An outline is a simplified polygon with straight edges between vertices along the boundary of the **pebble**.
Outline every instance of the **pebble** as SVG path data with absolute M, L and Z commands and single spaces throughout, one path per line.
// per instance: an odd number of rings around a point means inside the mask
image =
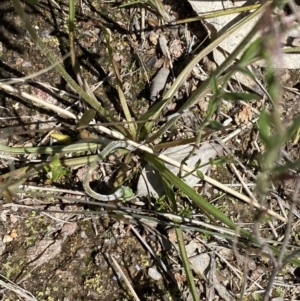
M 149 278 L 150 277 L 155 280 L 157 281 L 161 279 L 162 277 L 162 275 L 154 268 L 149 268 L 148 271 Z
M 275 297 L 277 298 L 272 298 L 271 301 L 283 301 L 283 298 L 279 297 Z
M 13 241 L 13 238 L 9 235 L 4 235 L 2 242 L 3 240 L 3 244 L 9 243 L 9 242 Z

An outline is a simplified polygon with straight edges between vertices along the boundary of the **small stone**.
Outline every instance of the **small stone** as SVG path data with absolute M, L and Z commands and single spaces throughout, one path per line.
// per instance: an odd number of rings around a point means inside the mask
M 155 280 L 157 281 L 161 279 L 162 277 L 162 275 L 154 268 L 149 268 L 148 271 L 149 278 L 150 277 Z
M 10 218 L 11 223 L 15 224 L 18 220 L 17 216 L 13 214 L 12 215 L 11 213 Z
M 152 31 L 151 33 L 150 31 L 150 36 L 149 38 L 151 42 L 153 45 L 157 45 L 158 41 L 159 35 Z
M 5 245 L 1 238 L 0 239 L 0 256 L 4 253 L 5 249 Z
M 104 268 L 108 267 L 108 263 L 104 255 L 100 252 L 96 254 L 94 258 L 94 259 L 96 266 L 98 266 Z
M 17 231 L 14 229 L 13 229 L 10 234 L 10 237 L 13 239 L 18 237 Z
M 248 266 L 249 270 L 254 271 L 257 267 L 257 266 L 254 260 L 251 260 L 248 264 Z
M 72 235 L 76 230 L 77 228 L 77 223 L 69 223 L 69 222 L 64 224 L 61 230 L 61 235 L 63 235 L 65 237 Z
M 29 61 L 25 61 L 22 63 L 22 67 L 31 67 L 32 65 L 33 64 Z
M 14 239 L 9 235 L 4 235 L 3 240 L 3 244 L 5 244 L 10 242 Z
M 85 231 L 81 231 L 80 233 L 80 237 L 84 239 L 87 239 L 88 237 Z
M 3 210 L 0 215 L 0 219 L 2 222 L 6 222 L 7 221 L 7 217 L 9 210 Z
M 122 276 L 121 275 L 118 271 L 116 274 L 116 276 L 113 276 L 113 280 L 116 281 L 120 280 Z
M 182 55 L 183 51 L 182 46 L 180 40 L 176 39 L 177 40 L 172 41 L 170 45 L 170 52 L 173 57 L 178 58 Z
M 234 117 L 234 119 L 237 125 L 246 124 L 244 123 L 250 122 L 248 121 L 252 119 L 252 112 L 250 107 L 245 105 L 243 106 L 242 106 L 238 113 Z
M 283 301 L 283 298 L 279 297 L 275 297 L 277 298 L 272 298 L 271 301 Z

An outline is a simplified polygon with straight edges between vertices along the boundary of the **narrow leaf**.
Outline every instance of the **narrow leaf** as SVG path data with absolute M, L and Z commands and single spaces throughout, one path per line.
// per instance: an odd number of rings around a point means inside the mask
M 237 226 L 223 213 L 198 194 L 196 193 L 194 189 L 190 187 L 166 168 L 161 162 L 160 160 L 154 157 L 149 154 L 145 153 L 145 159 L 156 169 L 160 172 L 161 176 L 169 181 L 173 184 L 190 198 L 192 199 L 197 206 L 205 212 L 207 212 L 216 219 L 222 222 L 230 228 L 236 231 Z M 246 237 L 250 239 L 251 235 L 247 230 L 240 229 L 240 233 Z
M 245 67 L 249 65 L 253 59 L 260 55 L 261 51 L 262 41 L 261 37 L 260 37 L 257 39 L 249 45 L 244 53 L 241 58 L 239 64 L 240 67 Z
M 269 145 L 270 141 L 270 133 L 271 117 L 269 113 L 267 111 L 263 110 L 262 112 L 261 110 L 260 116 L 258 122 L 259 129 L 260 135 L 262 139 L 266 145 Z
M 235 92 L 233 93 L 226 93 L 222 95 L 222 98 L 226 100 L 238 100 L 236 101 L 243 100 L 258 100 L 262 97 L 256 94 L 250 93 L 243 93 Z
M 184 242 L 181 228 L 179 223 L 175 221 L 173 221 L 175 225 L 175 231 L 177 239 L 180 255 L 183 264 L 187 279 L 191 294 L 192 294 L 193 298 L 194 301 L 199 301 L 199 297 L 197 296 L 195 283 L 191 269 L 186 251 Z M 163 177 L 163 184 L 165 189 L 166 195 L 171 207 L 173 212 L 177 214 L 178 213 L 176 200 L 171 183 Z
M 96 114 L 96 111 L 94 109 L 90 109 L 86 111 L 85 111 L 81 118 L 80 119 L 78 125 L 79 128 L 84 128 L 88 126 L 89 124 L 94 118 Z

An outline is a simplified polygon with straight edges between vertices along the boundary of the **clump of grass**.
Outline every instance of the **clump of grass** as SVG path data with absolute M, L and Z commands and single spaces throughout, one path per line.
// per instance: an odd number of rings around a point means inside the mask
M 103 27 L 108 54 L 117 82 L 116 87 L 125 124 L 120 124 L 118 117 L 119 111 L 106 111 L 102 104 L 108 101 L 104 98 L 97 99 L 81 73 L 76 57 L 74 43 L 74 30 L 75 8 L 74 2 L 70 1 L 69 35 L 72 66 L 77 79 L 76 83 L 40 39 L 32 27 L 18 0 L 13 0 L 14 5 L 32 39 L 54 67 L 67 82 L 89 106 L 82 118 L 78 118 L 74 113 L 64 114 L 73 120 L 75 129 L 79 131 L 90 123 L 95 116 L 109 125 L 99 126 L 98 131 L 113 138 L 125 140 L 130 144 L 141 150 L 139 154 L 141 160 L 147 160 L 160 176 L 165 189 L 164 208 L 169 208 L 170 222 L 175 228 L 181 259 L 186 275 L 189 287 L 194 300 L 199 300 L 193 274 L 185 248 L 182 231 L 182 225 L 185 217 L 179 213 L 183 211 L 177 201 L 178 196 L 173 188 L 178 190 L 191 201 L 194 207 L 199 209 L 209 222 L 205 223 L 205 229 L 197 228 L 196 231 L 217 236 L 222 236 L 215 227 L 227 232 L 227 238 L 244 240 L 248 243 L 239 244 L 245 248 L 249 245 L 265 249 L 270 257 L 274 266 L 272 275 L 264 296 L 264 300 L 268 299 L 275 276 L 282 267 L 289 262 L 299 266 L 300 262 L 294 258 L 295 253 L 287 250 L 296 202 L 299 182 L 296 187 L 291 208 L 287 218 L 267 208 L 266 196 L 273 181 L 289 175 L 290 168 L 299 169 L 300 161 L 286 162 L 280 165 L 277 163 L 281 156 L 281 152 L 285 145 L 290 142 L 299 129 L 300 117 L 297 117 L 287 128 L 282 125 L 279 107 L 281 90 L 280 84 L 274 73 L 273 61 L 269 59 L 275 52 L 280 54 L 280 49 L 271 49 L 265 41 L 273 41 L 276 36 L 272 23 L 265 24 L 264 18 L 268 18 L 275 5 L 268 3 L 257 8 L 244 19 L 230 28 L 196 55 L 179 75 L 160 100 L 135 122 L 123 91 L 123 85 L 118 68 L 113 59 L 113 50 L 110 44 L 111 34 L 107 28 Z M 255 79 L 248 67 L 251 63 L 261 59 L 266 60 L 265 76 L 271 109 L 261 110 L 257 124 L 260 139 L 266 150 L 261 154 L 256 194 L 258 201 L 253 198 L 229 188 L 205 175 L 201 175 L 194 169 L 155 152 L 151 147 L 151 143 L 160 140 L 171 127 L 175 127 L 176 123 L 183 114 L 191 109 L 199 99 L 211 93 L 206 116 L 198 127 L 194 142 L 195 146 L 190 155 L 193 155 L 203 138 L 203 131 L 214 125 L 220 130 L 224 129 L 223 125 L 215 121 L 213 117 L 219 109 L 223 100 L 232 101 L 245 101 L 256 100 L 259 96 L 250 92 L 228 92 L 227 87 L 235 72 L 242 72 Z M 195 65 L 210 53 L 223 40 L 248 21 L 262 13 L 261 20 L 219 67 L 198 87 L 176 113 L 168 117 L 162 126 L 158 122 L 169 104 L 176 101 L 174 96 Z M 239 226 L 233 222 L 233 218 L 227 215 L 190 187 L 178 176 L 173 174 L 164 164 L 170 163 L 179 167 L 199 178 L 250 204 L 249 210 L 257 209 L 258 217 L 254 224 L 254 231 L 252 232 Z M 79 152 L 95 150 L 98 146 L 107 144 L 110 140 L 97 138 L 97 142 L 69 143 L 62 147 L 54 146 L 16 149 L 1 146 L 0 150 L 10 153 L 20 153 L 57 154 L 62 155 L 69 152 Z M 261 235 L 260 229 L 270 220 L 270 215 L 287 224 L 281 249 L 267 242 L 266 238 Z M 10 193 L 21 182 L 14 179 L 23 177 L 24 181 L 43 168 L 43 164 L 36 164 L 34 169 L 27 167 L 17 170 L 1 177 L 4 182 L 2 189 L 8 199 L 12 199 Z M 168 20 L 167 15 L 159 1 L 147 1 L 141 5 Z M 91 162 L 96 156 L 83 158 L 61 159 L 59 163 L 67 167 Z M 57 167 L 59 157 L 54 157 Z M 264 28 L 263 38 L 261 31 L 262 24 Z M 6 87 L 0 83 L 0 88 Z

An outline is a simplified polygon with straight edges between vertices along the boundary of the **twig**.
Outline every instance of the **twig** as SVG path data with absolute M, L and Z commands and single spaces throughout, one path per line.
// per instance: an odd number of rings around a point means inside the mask
M 115 259 L 111 254 L 110 257 L 114 265 L 117 270 L 122 276 L 124 280 L 124 281 L 131 292 L 135 300 L 138 301 L 140 300 L 134 290 L 132 286 L 127 278 L 123 272 L 121 268 Z
M 4 84 L 0 84 L 0 88 L 10 93 L 12 93 L 23 97 L 27 99 L 35 102 L 55 112 L 63 115 L 69 118 L 75 119 L 76 120 L 77 119 L 75 115 L 72 113 L 68 111 L 57 106 L 51 104 L 43 100 L 33 96 L 32 95 L 14 88 L 12 86 Z
M 18 296 L 23 298 L 29 301 L 38 301 L 30 292 L 24 289 L 18 285 L 14 283 L 4 276 L 0 274 L 0 277 L 4 278 L 6 281 L 6 282 L 0 279 L 0 286 L 12 291 L 18 295 Z

